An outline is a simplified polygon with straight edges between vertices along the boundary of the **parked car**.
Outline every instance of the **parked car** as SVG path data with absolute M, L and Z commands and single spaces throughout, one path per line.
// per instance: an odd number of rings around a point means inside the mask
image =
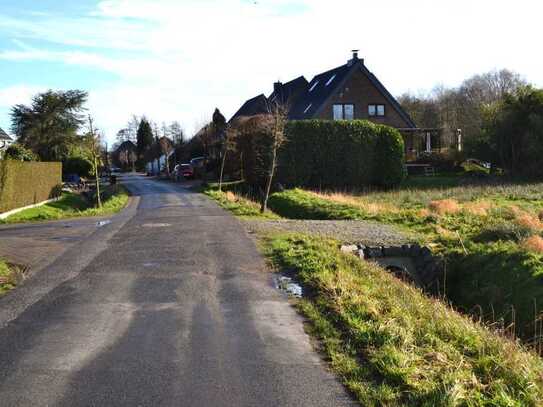
M 204 168 L 205 164 L 205 158 L 203 157 L 195 157 L 190 160 L 190 164 L 194 170 L 194 168 Z
M 193 178 L 194 176 L 194 172 L 193 167 L 189 164 L 180 164 L 178 168 L 177 173 L 178 175 L 183 177 L 186 179 Z

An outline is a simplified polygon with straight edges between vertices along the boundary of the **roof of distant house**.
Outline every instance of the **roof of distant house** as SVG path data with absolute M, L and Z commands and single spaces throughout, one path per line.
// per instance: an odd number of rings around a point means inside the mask
M 4 130 L 0 128 L 0 140 L 3 140 L 12 141 L 12 139 Z
M 306 91 L 308 86 L 308 83 L 304 76 L 300 76 L 290 81 L 285 83 L 277 82 L 274 85 L 274 90 L 267 99 L 271 102 L 276 102 L 293 106 L 296 102 L 298 97 Z
M 132 141 L 128 140 L 127 140 L 123 142 L 117 147 L 116 151 L 119 151 L 129 149 L 135 150 L 137 147 Z
M 251 116 L 268 112 L 268 100 L 265 95 L 261 94 L 248 100 L 242 105 L 238 111 L 234 114 L 230 120 L 238 117 L 245 116 Z

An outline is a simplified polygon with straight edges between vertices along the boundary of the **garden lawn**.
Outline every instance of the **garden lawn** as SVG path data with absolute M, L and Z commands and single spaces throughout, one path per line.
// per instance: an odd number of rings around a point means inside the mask
M 327 356 L 332 368 L 363 406 L 543 406 L 543 362 L 537 355 L 526 350 L 520 345 L 455 312 L 443 302 L 427 297 L 418 289 L 399 280 L 380 268 L 339 251 L 339 242 L 301 235 L 275 235 L 264 239 L 263 248 L 276 268 L 293 274 L 296 280 L 303 285 L 305 297 L 297 302 L 297 306 L 308 319 L 311 332 L 320 339 L 322 350 Z
M 14 214 L 3 220 L 0 220 L 0 223 L 16 223 L 63 219 L 87 216 L 100 216 L 109 215 L 117 212 L 124 208 L 128 201 L 128 192 L 121 186 L 105 188 L 102 194 L 102 208 L 96 208 L 94 205 L 79 194 L 71 193 L 63 193 L 60 199 L 37 207 L 28 209 Z

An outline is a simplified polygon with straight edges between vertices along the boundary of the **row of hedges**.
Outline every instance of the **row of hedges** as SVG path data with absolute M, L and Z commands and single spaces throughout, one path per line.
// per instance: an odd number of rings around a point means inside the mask
M 0 163 L 0 213 L 21 207 L 38 203 L 60 195 L 60 187 L 62 180 L 62 164 L 58 162 L 25 162 L 9 160 L 2 160 Z
M 335 188 L 350 187 L 362 187 L 370 185 L 391 186 L 398 184 L 404 177 L 404 146 L 402 137 L 396 129 L 362 120 L 348 121 L 335 121 L 309 120 L 307 121 L 292 121 L 287 124 L 286 133 L 286 143 L 282 146 L 279 156 L 278 181 L 288 186 Z M 269 139 L 264 132 L 255 131 L 250 134 L 242 134 L 238 140 L 238 147 L 243 153 L 242 165 L 246 181 L 255 186 L 263 186 L 269 163 Z

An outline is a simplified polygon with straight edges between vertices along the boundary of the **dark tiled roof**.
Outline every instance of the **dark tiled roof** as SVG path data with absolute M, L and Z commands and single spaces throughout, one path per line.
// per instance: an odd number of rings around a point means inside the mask
M 268 99 L 271 102 L 278 102 L 282 104 L 286 104 L 291 106 L 295 105 L 300 95 L 304 94 L 308 87 L 308 83 L 304 76 L 301 76 L 283 84 L 277 83 L 280 85 L 274 84 L 274 91 L 270 95 Z
M 251 116 L 267 112 L 269 110 L 267 109 L 268 99 L 262 94 L 257 96 L 246 101 L 240 108 L 232 117 L 230 120 L 238 117 L 245 116 Z
M 386 89 L 376 77 L 368 70 L 361 59 L 325 72 L 315 76 L 309 84 L 308 88 L 300 97 L 289 113 L 289 119 L 296 120 L 310 119 L 314 117 L 324 105 L 329 97 L 336 93 L 342 85 L 355 70 L 360 69 L 367 76 L 370 81 L 382 94 L 403 119 L 407 123 L 407 127 L 415 128 L 417 126 L 396 100 Z
M 135 151 L 137 148 L 137 147 L 132 141 L 128 140 L 122 142 L 116 150 L 118 153 L 118 151 L 127 150 L 131 150 Z
M 307 90 L 302 94 L 296 104 L 290 111 L 289 118 L 294 120 L 311 119 L 324 103 L 336 90 L 339 84 L 345 80 L 353 67 L 346 64 L 337 68 L 327 71 L 316 76 L 309 83 Z
M 12 139 L 4 130 L 0 128 L 0 140 L 4 140 L 11 141 Z

